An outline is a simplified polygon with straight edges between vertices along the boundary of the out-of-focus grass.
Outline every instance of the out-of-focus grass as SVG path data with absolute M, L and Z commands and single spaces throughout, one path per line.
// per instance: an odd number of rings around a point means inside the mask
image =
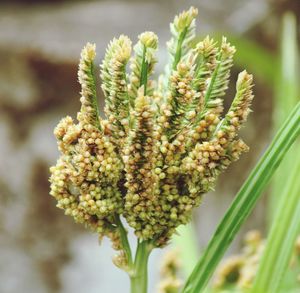
M 281 47 L 280 58 L 280 69 L 277 75 L 277 81 L 274 88 L 275 95 L 275 99 L 273 115 L 274 129 L 280 125 L 294 106 L 300 99 L 300 95 L 298 83 L 299 81 L 299 60 L 298 55 L 299 53 L 297 45 L 297 25 L 295 16 L 291 13 L 286 13 L 283 18 L 282 25 Z M 270 225 L 277 209 L 279 203 L 286 187 L 286 183 L 289 179 L 290 173 L 295 163 L 295 156 L 299 150 L 299 140 L 291 149 L 289 153 L 285 158 L 274 179 L 272 182 L 272 186 L 271 195 L 269 199 L 269 216 L 268 220 Z
M 294 246 L 295 240 L 300 230 L 300 182 L 299 178 L 300 170 L 300 144 L 298 139 L 285 158 L 277 173 L 275 178 L 272 183 L 272 190 L 269 207 L 269 220 L 271 227 L 266 246 L 252 292 L 289 292 L 293 288 L 297 288 L 297 275 L 290 272 L 286 272 Z M 280 72 L 276 89 L 274 117 L 274 124 L 279 125 L 291 109 L 299 100 L 299 90 L 298 83 L 299 77 L 298 70 L 299 58 L 298 60 L 297 33 L 297 26 L 295 16 L 290 13 L 286 13 L 283 18 L 281 44 L 281 63 Z
M 280 286 L 283 287 L 281 292 L 289 292 L 285 286 L 282 286 L 282 280 L 287 270 L 295 245 L 295 241 L 300 229 L 300 186 L 299 182 L 300 166 L 300 152 L 295 158 L 294 168 L 289 173 L 290 178 L 287 183 L 279 202 L 280 204 L 278 207 L 267 241 L 262 258 L 260 261 L 259 268 L 254 285 L 251 292 L 256 293 L 272 292 L 273 293 L 279 292 Z M 294 288 L 297 288 L 297 276 L 294 276 Z

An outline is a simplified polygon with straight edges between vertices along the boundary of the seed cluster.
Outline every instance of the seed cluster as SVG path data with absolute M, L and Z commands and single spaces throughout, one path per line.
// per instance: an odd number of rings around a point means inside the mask
M 114 215 L 122 213 L 123 207 L 121 193 L 118 186 L 123 168 L 123 164 L 116 151 L 116 147 L 112 143 L 109 136 L 105 136 L 101 130 L 100 123 L 94 101 L 94 83 L 90 73 L 92 69 L 92 62 L 95 57 L 95 46 L 88 44 L 83 51 L 79 69 L 79 80 L 82 86 L 81 110 L 78 114 L 78 124 L 75 125 L 71 117 L 63 118 L 54 130 L 61 156 L 56 165 L 50 168 L 52 174 L 50 179 L 51 185 L 51 193 L 57 200 L 57 207 L 65 210 L 65 214 L 73 216 L 76 221 L 85 225 L 98 233 L 101 237 L 106 235 L 114 239 L 114 246 L 119 248 L 118 239 L 118 232 L 114 225 Z
M 252 99 L 252 76 L 245 71 L 239 74 L 236 90 L 236 95 L 228 112 L 222 118 L 223 106 L 223 97 L 228 86 L 235 49 L 223 38 L 219 48 L 214 40 L 208 37 L 197 43 L 192 50 L 188 45 L 195 36 L 195 18 L 198 12 L 194 7 L 176 16 L 171 26 L 172 37 L 168 43 L 169 63 L 157 83 L 150 79 L 156 61 L 155 54 L 158 47 L 158 38 L 152 31 L 141 34 L 131 57 L 131 42 L 128 37 L 122 35 L 110 43 L 101 66 L 102 89 L 105 97 L 105 108 L 106 120 L 100 117 L 97 103 L 95 78 L 93 71 L 93 64 L 95 56 L 95 45 L 88 44 L 82 51 L 78 75 L 82 89 L 81 106 L 77 124 L 69 117 L 63 118 L 54 131 L 61 155 L 55 167 L 51 167 L 51 194 L 56 198 L 58 207 L 64 209 L 66 213 L 99 233 L 100 237 L 107 236 L 111 238 L 116 249 L 122 249 L 120 240 L 119 217 L 123 217 L 134 230 L 137 237 L 142 240 L 151 240 L 156 247 L 165 245 L 178 226 L 189 222 L 194 208 L 200 204 L 202 195 L 213 188 L 219 174 L 248 149 L 244 142 L 236 135 L 247 117 Z M 117 263 L 123 263 L 126 256 L 123 251 Z M 129 61 L 131 73 L 126 72 Z
M 114 38 L 112 42 L 108 46 L 105 57 L 101 66 L 102 89 L 106 97 L 105 112 L 109 123 L 108 125 L 114 138 L 123 138 L 128 128 L 129 105 L 127 88 L 126 77 L 126 66 L 131 54 L 131 41 L 127 36 L 121 35 L 118 39 Z
M 155 171 L 155 167 L 160 156 L 159 149 L 157 146 L 157 140 L 153 125 L 154 117 L 154 111 L 151 104 L 151 100 L 148 96 L 144 96 L 144 91 L 143 87 L 138 91 L 138 95 L 135 101 L 135 109 L 132 114 L 135 121 L 135 127 L 130 131 L 127 143 L 125 146 L 123 160 L 125 164 L 127 193 L 125 197 L 125 209 L 124 214 L 130 226 L 134 228 L 138 237 L 148 239 L 153 232 L 152 228 L 155 226 L 155 219 L 161 214 L 159 209 L 158 202 L 159 191 L 158 187 L 159 179 L 159 174 Z

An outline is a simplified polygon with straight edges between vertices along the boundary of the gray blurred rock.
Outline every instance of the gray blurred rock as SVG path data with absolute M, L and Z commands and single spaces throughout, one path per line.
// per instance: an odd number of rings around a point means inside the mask
M 73 60 L 78 58 L 78 53 L 87 41 L 95 42 L 98 46 L 98 51 L 101 57 L 109 41 L 115 36 L 122 34 L 128 34 L 134 42 L 138 34 L 146 30 L 151 30 L 158 33 L 162 46 L 169 37 L 168 25 L 176 13 L 193 5 L 199 8 L 198 31 L 201 35 L 215 30 L 238 32 L 244 32 L 264 17 L 269 9 L 265 1 L 255 0 L 250 2 L 245 0 L 239 1 L 233 0 L 227 1 L 225 6 L 222 0 L 183 1 L 169 0 L 167 1 L 87 1 L 75 4 L 67 3 L 51 5 L 47 4 L 32 6 L 3 6 L 0 12 L 0 43 L 12 48 L 28 48 L 40 51 L 51 56 L 65 60 Z

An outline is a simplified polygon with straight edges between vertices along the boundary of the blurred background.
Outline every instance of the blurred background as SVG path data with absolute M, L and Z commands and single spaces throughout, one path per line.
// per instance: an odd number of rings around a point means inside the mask
M 107 43 L 115 36 L 125 33 L 135 42 L 140 32 L 151 30 L 157 33 L 160 41 L 159 60 L 166 60 L 165 42 L 169 39 L 169 24 L 176 13 L 193 5 L 199 9 L 197 32 L 200 39 L 208 33 L 218 39 L 224 33 L 237 48 L 236 64 L 231 75 L 234 82 L 238 72 L 246 68 L 255 75 L 255 98 L 252 113 L 242 136 L 252 149 L 229 169 L 219 180 L 216 191 L 206 196 L 201 207 L 196 211 L 194 225 L 197 232 L 197 246 L 201 249 L 205 246 L 233 197 L 271 139 L 276 123 L 273 118 L 282 115 L 275 109 L 276 99 L 280 92 L 279 87 L 284 79 L 281 58 L 291 58 L 290 54 L 283 55 L 284 40 L 281 36 L 284 15 L 289 11 L 298 19 L 300 15 L 300 0 L 205 0 L 125 1 L 1 0 L 0 5 L 0 293 L 27 292 L 49 293 L 60 292 L 66 293 L 127 292 L 129 282 L 126 275 L 111 264 L 111 257 L 114 253 L 106 239 L 100 247 L 96 235 L 91 235 L 56 208 L 54 199 L 49 195 L 49 166 L 54 164 L 58 156 L 56 142 L 52 133 L 55 126 L 62 117 L 68 115 L 75 117 L 79 107 L 79 86 L 77 80 L 77 66 L 80 52 L 84 44 L 89 41 L 97 44 L 98 64 L 103 57 Z M 250 229 L 264 230 L 267 223 L 267 206 L 268 196 L 264 196 L 232 247 L 230 253 L 234 252 L 240 245 L 243 234 Z M 150 292 L 154 292 L 158 278 L 158 266 L 163 251 L 157 250 L 150 258 Z M 299 25 L 287 27 L 286 35 L 295 34 L 290 45 L 295 46 L 299 39 Z M 225 101 L 228 106 L 234 93 L 233 82 Z M 155 72 L 163 71 L 163 64 L 159 63 Z M 290 91 L 296 92 L 297 83 Z M 292 71 L 297 65 L 291 62 Z M 102 106 L 104 98 L 100 96 Z

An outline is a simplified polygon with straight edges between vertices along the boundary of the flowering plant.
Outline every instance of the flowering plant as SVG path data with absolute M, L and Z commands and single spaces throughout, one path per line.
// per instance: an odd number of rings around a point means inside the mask
M 110 238 L 114 248 L 120 252 L 114 260 L 115 264 L 129 273 L 132 284 L 132 292 L 146 292 L 147 284 L 147 260 L 152 248 L 165 246 L 179 225 L 189 223 L 193 209 L 199 205 L 204 194 L 213 189 L 218 175 L 223 171 L 244 152 L 248 150 L 248 146 L 236 135 L 247 117 L 252 99 L 252 76 L 245 71 L 239 74 L 236 86 L 236 94 L 229 110 L 223 115 L 223 98 L 228 85 L 235 49 L 224 37 L 219 47 L 213 39 L 207 37 L 192 48 L 190 44 L 195 36 L 195 18 L 198 10 L 192 7 L 178 15 L 170 25 L 172 36 L 167 45 L 169 60 L 165 71 L 156 82 L 152 78 L 156 61 L 155 53 L 158 47 L 158 38 L 153 32 L 146 32 L 141 34 L 131 57 L 132 46 L 129 38 L 123 35 L 111 41 L 107 49 L 101 68 L 102 89 L 105 97 L 105 109 L 106 119 L 100 116 L 96 93 L 96 82 L 94 73 L 95 45 L 88 43 L 82 51 L 79 67 L 78 76 L 81 87 L 81 109 L 77 116 L 78 124 L 69 116 L 62 119 L 54 131 L 61 155 L 55 166 L 51 168 L 51 194 L 57 201 L 57 205 L 78 222 L 98 233 L 100 238 L 106 236 Z M 136 255 L 133 259 L 123 220 L 133 229 L 138 240 Z M 129 62 L 131 72 L 126 71 Z

